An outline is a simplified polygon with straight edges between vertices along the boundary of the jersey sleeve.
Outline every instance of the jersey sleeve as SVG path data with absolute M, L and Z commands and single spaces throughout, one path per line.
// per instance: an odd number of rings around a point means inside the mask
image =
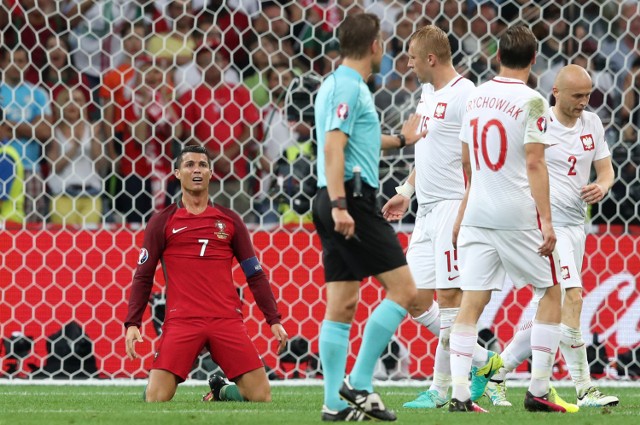
M 157 265 L 164 251 L 166 242 L 164 232 L 167 221 L 175 209 L 175 205 L 173 205 L 159 214 L 152 216 L 148 223 L 144 234 L 144 238 L 132 284 L 128 307 L 128 313 L 124 322 L 125 327 L 134 326 L 141 327 L 142 317 L 147 305 L 152 288 Z
M 326 131 L 339 130 L 348 135 L 352 134 L 356 119 L 355 113 L 358 103 L 360 86 L 352 81 L 348 81 L 349 84 L 344 83 L 339 87 L 340 81 L 336 80 L 328 97 L 329 104 L 327 108 L 327 115 L 325 118 L 325 127 Z
M 551 144 L 546 136 L 547 124 L 549 117 L 549 108 L 548 103 L 545 99 L 538 95 L 529 100 L 526 105 L 526 119 L 525 138 L 524 143 L 539 143 L 547 145 Z
M 281 316 L 277 308 L 277 303 L 266 275 L 258 261 L 255 252 L 248 230 L 239 215 L 230 210 L 227 210 L 234 223 L 235 230 L 232 245 L 235 257 L 241 266 L 246 277 L 249 288 L 252 293 L 256 303 L 263 314 L 267 323 L 271 325 L 276 323 L 280 323 Z
M 595 125 L 595 129 L 594 140 L 596 152 L 595 153 L 594 160 L 600 160 L 611 156 L 611 154 L 606 140 L 603 126 L 601 121 L 598 116 L 594 116 Z

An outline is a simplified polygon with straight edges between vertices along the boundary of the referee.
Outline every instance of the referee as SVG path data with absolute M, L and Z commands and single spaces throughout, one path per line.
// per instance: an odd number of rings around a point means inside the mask
M 420 116 L 412 116 L 403 126 L 401 134 L 394 136 L 380 134 L 380 123 L 371 94 L 366 83 L 372 73 L 378 71 L 383 54 L 379 19 L 373 14 L 359 14 L 346 17 L 338 30 L 343 65 L 324 79 L 315 100 L 315 118 L 318 141 L 318 192 L 313 204 L 313 220 L 322 244 L 327 306 L 319 337 L 319 348 L 324 377 L 324 404 L 321 418 L 326 421 L 359 421 L 365 415 L 373 419 L 391 421 L 396 419 L 395 414 L 385 408 L 378 394 L 373 392 L 372 379 L 375 364 L 405 315 L 416 294 L 416 288 L 395 232 L 383 217 L 377 201 L 380 149 L 401 147 L 414 143 L 427 133 L 417 133 Z M 349 334 L 359 297 L 360 281 L 369 276 L 375 276 L 385 289 L 387 295 L 368 319 L 355 365 L 350 375 L 344 378 L 349 344 Z

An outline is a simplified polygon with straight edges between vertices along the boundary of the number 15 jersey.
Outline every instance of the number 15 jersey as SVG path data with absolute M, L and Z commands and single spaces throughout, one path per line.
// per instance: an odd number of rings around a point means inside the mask
M 459 139 L 468 144 L 472 171 L 472 182 L 468 201 L 462 225 L 493 229 L 514 230 L 529 230 L 538 228 L 537 212 L 528 181 L 525 152 L 525 144 L 530 143 L 548 144 L 545 135 L 548 111 L 548 104 L 542 96 L 519 80 L 501 77 L 497 77 L 475 88 L 467 100 L 466 112 Z

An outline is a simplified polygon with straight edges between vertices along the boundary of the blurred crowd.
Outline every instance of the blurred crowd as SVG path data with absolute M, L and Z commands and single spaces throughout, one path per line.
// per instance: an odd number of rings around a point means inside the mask
M 386 50 L 379 74 L 369 81 L 385 132 L 398 131 L 404 118 L 415 109 L 421 86 L 408 68 L 407 43 L 413 31 L 431 22 L 448 32 L 458 71 L 478 84 L 497 74 L 496 39 L 508 25 L 520 21 L 530 26 L 540 40 L 540 51 L 529 83 L 552 101 L 551 90 L 556 72 L 567 63 L 578 63 L 590 71 L 595 85 L 589 107 L 603 119 L 618 178 L 608 198 L 590 213 L 596 223 L 639 224 L 640 211 L 640 8 L 638 0 L 536 0 L 441 0 L 278 0 L 3 0 L 0 10 L 0 112 L 0 222 L 96 227 L 109 223 L 142 224 L 154 213 L 174 200 L 178 186 L 173 175 L 173 155 L 185 144 L 205 145 L 213 159 L 214 172 L 210 192 L 214 201 L 234 209 L 249 223 L 260 225 L 310 223 L 309 206 L 313 195 L 315 152 L 313 124 L 287 113 L 290 82 L 310 73 L 324 76 L 340 64 L 335 29 L 345 15 L 366 11 L 380 15 Z M 393 188 L 409 173 L 412 150 L 386 154 L 381 164 L 383 196 L 394 194 Z

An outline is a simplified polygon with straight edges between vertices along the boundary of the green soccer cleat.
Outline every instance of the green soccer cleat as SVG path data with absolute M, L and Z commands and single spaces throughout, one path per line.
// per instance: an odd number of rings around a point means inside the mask
M 579 411 L 579 406 L 571 403 L 569 403 L 562 399 L 558 394 L 555 388 L 551 386 L 549 390 L 548 396 L 548 400 L 552 403 L 554 403 L 560 406 L 565 409 L 566 413 L 575 413 Z
M 485 391 L 487 385 L 490 379 L 503 365 L 503 361 L 499 354 L 491 351 L 488 351 L 487 363 L 480 368 L 474 367 L 471 368 L 471 385 L 470 383 L 471 400 L 476 401 L 482 397 Z
M 510 407 L 513 405 L 506 399 L 506 384 L 503 380 L 502 382 L 489 381 L 487 385 L 485 390 L 485 394 L 490 400 L 494 406 Z
M 449 400 L 440 396 L 436 390 L 429 390 L 427 391 L 421 392 L 415 400 L 404 403 L 403 407 L 407 408 L 420 409 L 429 409 L 442 408 L 447 404 Z

